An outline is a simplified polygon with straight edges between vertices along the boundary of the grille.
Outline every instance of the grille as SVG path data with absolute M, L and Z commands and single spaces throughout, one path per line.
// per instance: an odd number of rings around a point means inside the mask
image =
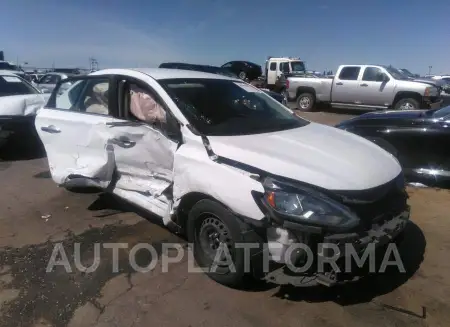
M 359 216 L 364 227 L 370 228 L 374 224 L 378 224 L 383 222 L 401 213 L 406 208 L 407 204 L 407 199 L 408 197 L 406 191 L 395 188 L 389 192 L 382 198 L 374 202 L 366 204 L 353 204 L 348 206 Z
M 400 174 L 398 177 L 388 183 L 370 190 L 360 191 L 348 191 L 341 195 L 348 199 L 343 203 L 361 218 L 361 224 L 360 228 L 369 229 L 375 224 L 379 224 L 399 214 L 406 209 L 408 196 L 405 189 L 405 183 L 403 174 Z

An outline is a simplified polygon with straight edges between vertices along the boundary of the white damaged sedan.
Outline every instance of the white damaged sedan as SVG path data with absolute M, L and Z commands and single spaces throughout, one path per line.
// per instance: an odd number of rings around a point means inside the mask
M 207 73 L 172 69 L 107 69 L 84 76 L 71 78 L 58 84 L 45 107 L 37 112 L 35 126 L 46 151 L 53 181 L 62 187 L 93 186 L 116 195 L 160 217 L 165 225 L 185 234 L 192 244 L 195 259 L 211 278 L 225 285 L 239 286 L 247 275 L 260 276 L 273 282 L 301 285 L 304 281 L 330 286 L 342 281 L 335 268 L 347 257 L 342 245 L 349 244 L 362 251 L 371 243 L 381 245 L 396 238 L 402 233 L 409 218 L 409 210 L 401 166 L 394 156 L 371 142 L 350 133 L 303 119 L 262 91 L 239 79 Z M 284 270 L 289 263 L 301 267 L 310 259 L 307 251 L 291 250 L 294 244 L 307 245 L 316 259 L 327 260 L 331 257 L 336 263 L 322 271 L 313 267 L 291 274 Z M 316 250 L 316 244 L 332 243 L 334 252 Z M 270 268 L 265 265 L 266 259 L 273 263 Z
M 8 138 L 13 134 L 24 135 L 31 136 L 30 132 L 34 132 L 34 118 L 37 110 L 45 105 L 50 95 L 43 94 L 37 89 L 19 76 L 10 71 L 0 71 L 0 145 L 5 144 Z

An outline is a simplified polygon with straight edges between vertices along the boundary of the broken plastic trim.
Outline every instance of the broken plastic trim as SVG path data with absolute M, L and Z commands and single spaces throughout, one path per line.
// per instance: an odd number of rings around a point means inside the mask
M 202 137 L 203 144 L 210 159 L 213 161 L 217 162 L 219 157 L 220 156 L 216 155 L 212 149 L 212 148 L 208 139 L 205 135 L 200 136 Z

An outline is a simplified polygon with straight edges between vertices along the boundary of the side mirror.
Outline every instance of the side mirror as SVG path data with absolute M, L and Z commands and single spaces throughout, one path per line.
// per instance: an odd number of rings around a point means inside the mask
M 386 74 L 380 73 L 381 74 L 377 74 L 377 79 L 376 77 L 377 82 L 388 82 L 390 80 L 388 76 Z

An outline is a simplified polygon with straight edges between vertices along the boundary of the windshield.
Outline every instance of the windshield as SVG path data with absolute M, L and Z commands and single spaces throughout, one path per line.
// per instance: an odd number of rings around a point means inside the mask
M 19 77 L 12 75 L 0 75 L 0 97 L 7 96 L 22 95 L 37 94 L 41 94 L 38 90 L 28 83 Z
M 291 66 L 291 71 L 294 72 L 302 72 L 306 71 L 306 69 L 304 63 L 305 62 L 299 61 L 292 61 L 290 62 Z
M 389 66 L 383 66 L 391 75 L 394 79 L 399 80 L 409 80 L 408 76 L 407 76 L 399 70 L 396 68 Z
M 246 83 L 229 80 L 215 79 L 166 79 L 158 81 L 168 93 L 191 124 L 201 133 L 205 135 L 226 136 L 255 134 L 279 131 L 301 127 L 310 123 L 298 117 L 281 104 L 262 91 Z
M 401 69 L 401 72 L 405 75 L 412 78 L 415 78 L 414 74 L 413 74 L 409 71 L 406 69 Z

